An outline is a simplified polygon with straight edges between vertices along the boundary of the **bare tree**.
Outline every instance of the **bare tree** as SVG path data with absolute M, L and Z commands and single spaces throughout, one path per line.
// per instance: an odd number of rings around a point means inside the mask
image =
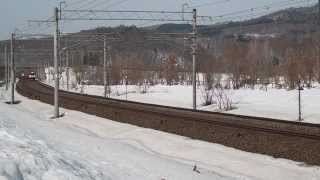
M 222 86 L 218 86 L 214 89 L 213 94 L 213 95 L 216 101 L 218 109 L 224 111 L 228 111 L 236 108 L 233 105 L 233 103 L 229 90 L 224 89 Z

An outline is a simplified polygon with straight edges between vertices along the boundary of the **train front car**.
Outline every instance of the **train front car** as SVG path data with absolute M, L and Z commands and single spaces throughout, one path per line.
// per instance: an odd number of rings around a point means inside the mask
M 36 76 L 34 72 L 31 72 L 29 73 L 27 78 L 30 80 L 36 80 Z

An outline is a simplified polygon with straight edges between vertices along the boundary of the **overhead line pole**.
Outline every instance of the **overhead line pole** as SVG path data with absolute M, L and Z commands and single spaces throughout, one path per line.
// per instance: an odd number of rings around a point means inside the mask
M 193 62 L 192 60 L 193 65 L 192 70 L 192 76 L 193 94 L 193 110 L 195 110 L 197 109 L 196 104 L 196 95 L 197 97 L 196 88 L 196 75 L 197 67 L 196 69 L 197 63 L 196 63 L 197 45 L 197 12 L 195 8 L 193 11 L 193 29 L 192 46 L 192 56 Z
M 103 58 L 104 56 L 103 61 L 104 59 L 103 64 L 103 73 L 104 89 L 104 96 L 106 99 L 107 95 L 107 76 L 106 78 L 107 74 L 107 48 L 106 41 L 106 37 L 104 37 L 103 54 Z
M 320 0 L 318 0 L 318 27 L 320 24 Z
M 70 80 L 69 68 L 70 64 L 69 66 L 69 52 L 70 51 L 66 50 L 66 71 L 67 85 L 67 90 L 69 90 L 69 78 Z
M 59 2 L 59 17 L 61 20 L 62 16 L 62 4 L 66 4 L 66 1 L 63 1 Z
M 8 73 L 8 61 L 7 50 L 7 46 L 5 43 L 4 50 L 4 55 L 5 69 L 5 89 L 8 90 L 8 84 L 9 80 Z
M 320 0 L 318 0 L 318 19 L 316 29 L 316 33 L 317 31 L 316 35 L 317 39 L 316 37 L 317 40 L 316 42 L 317 44 L 317 52 L 318 66 L 319 70 L 320 68 Z M 318 82 L 320 82 L 320 72 L 318 72 Z
M 13 32 L 11 35 L 11 53 L 10 51 L 11 57 L 11 70 L 10 68 L 11 74 L 11 104 L 14 104 L 15 102 L 15 70 L 14 53 L 14 43 L 15 35 Z
M 301 101 L 301 90 L 303 89 L 301 85 L 301 81 L 299 78 L 298 85 L 298 114 L 299 112 L 298 116 L 298 120 L 301 121 L 303 120 L 302 117 Z
M 59 70 L 58 53 L 58 43 L 59 25 L 59 17 L 58 13 L 59 11 L 57 7 L 55 7 L 54 10 L 55 25 L 54 36 L 54 72 L 55 74 L 54 78 L 55 82 L 54 91 L 54 118 L 59 118 L 60 114 L 59 113 L 59 98 L 58 100 L 59 92 L 59 77 L 60 79 Z
M 7 56 L 6 60 L 7 64 L 7 85 L 9 90 L 9 86 L 11 77 L 10 73 L 11 75 L 10 70 L 10 66 L 11 68 L 10 61 L 10 56 L 8 50 L 8 45 L 7 48 Z
M 110 85 L 111 87 L 111 81 L 110 83 L 111 79 L 111 72 L 112 60 L 111 47 L 109 44 L 108 48 L 109 56 L 109 62 L 107 64 L 107 84 L 108 90 L 107 88 L 108 92 L 108 97 L 112 96 L 111 95 L 110 92 L 111 94 L 111 89 Z

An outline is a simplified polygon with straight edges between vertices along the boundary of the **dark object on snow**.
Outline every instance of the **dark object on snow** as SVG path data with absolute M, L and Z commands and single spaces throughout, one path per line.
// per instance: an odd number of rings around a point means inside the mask
M 195 172 L 199 173 L 200 175 L 200 171 L 197 169 L 197 165 L 194 165 L 193 170 Z

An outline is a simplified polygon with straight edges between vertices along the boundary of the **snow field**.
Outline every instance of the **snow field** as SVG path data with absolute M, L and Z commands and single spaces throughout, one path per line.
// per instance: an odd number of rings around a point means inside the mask
M 229 111 L 225 111 L 225 113 L 253 116 L 273 118 L 294 121 L 298 121 L 298 90 L 293 90 L 289 91 L 284 89 L 277 89 L 269 87 L 267 90 L 263 89 L 250 89 L 228 90 L 227 93 L 231 98 L 236 109 Z M 175 85 L 173 86 L 160 85 L 150 86 L 147 93 L 139 93 L 139 87 L 132 85 L 125 87 L 125 85 L 115 85 L 111 87 L 112 92 L 110 97 L 117 99 L 127 100 L 161 105 L 182 107 L 185 108 L 192 108 L 192 86 Z M 320 123 L 320 99 L 320 88 L 315 88 L 309 89 L 305 88 L 302 92 L 302 114 L 304 122 L 315 123 Z M 208 106 L 203 106 L 203 91 L 201 87 L 198 87 L 197 92 L 197 108 L 201 110 L 214 111 L 219 111 L 217 105 L 215 104 Z M 103 86 L 92 85 L 84 86 L 84 93 L 94 95 L 103 96 L 104 88 Z M 80 90 L 70 89 L 71 91 L 80 93 Z M 66 89 L 64 85 L 62 89 Z
M 241 151 L 219 145 L 191 139 L 175 135 L 115 122 L 78 112 L 61 109 L 67 116 L 54 120 L 50 119 L 52 112 L 52 106 L 17 95 L 18 99 L 22 101 L 20 105 L 11 106 L 3 103 L 8 96 L 2 89 L 0 93 L 1 97 L 0 110 L 0 157 L 0 179 L 18 179 L 22 177 L 26 180 L 41 179 L 139 179 L 184 179 L 188 180 L 199 179 L 221 179 L 225 180 L 236 179 L 307 179 L 313 180 L 320 179 L 320 168 L 307 166 L 302 163 L 281 159 L 275 159 L 271 157 Z M 195 163 L 200 173 L 193 171 Z
M 263 85 L 261 88 L 257 85 L 255 89 L 243 88 L 236 90 L 226 90 L 226 92 L 232 101 L 235 109 L 230 111 L 226 111 L 225 113 L 253 116 L 272 118 L 294 121 L 298 121 L 298 90 L 293 90 L 279 89 L 273 88 L 270 84 L 266 89 Z M 113 85 L 111 88 L 111 98 L 163 105 L 170 106 L 174 106 L 186 108 L 192 108 L 192 86 L 182 85 L 172 85 L 174 86 L 161 85 L 149 86 L 147 93 L 140 93 L 141 89 L 135 85 Z M 305 88 L 302 92 L 302 117 L 304 122 L 315 123 L 320 123 L 320 97 L 320 85 L 316 82 L 314 85 L 316 88 L 309 89 Z M 201 110 L 214 111 L 220 111 L 215 103 L 209 106 L 203 106 L 204 98 L 204 88 L 201 86 L 197 86 L 197 108 Z M 83 93 L 88 94 L 102 96 L 104 95 L 104 87 L 97 85 L 83 85 Z M 66 74 L 63 70 L 61 82 L 61 89 L 66 90 Z M 75 73 L 70 69 L 70 84 L 75 84 Z M 45 81 L 46 84 L 53 85 L 52 77 L 48 75 Z M 221 74 L 221 81 L 226 82 L 229 76 L 225 74 Z M 81 89 L 70 88 L 69 91 L 80 93 Z M 199 79 L 203 81 L 203 76 L 199 73 Z M 50 69 L 46 69 L 47 73 L 54 70 L 49 68 Z

